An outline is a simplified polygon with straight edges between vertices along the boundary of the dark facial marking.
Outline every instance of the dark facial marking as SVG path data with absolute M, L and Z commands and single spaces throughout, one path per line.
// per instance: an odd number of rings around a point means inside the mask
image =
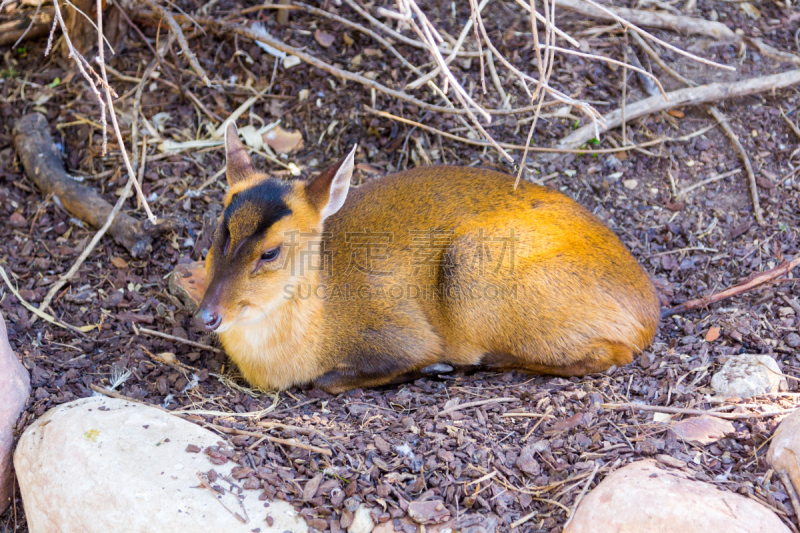
M 275 222 L 288 215 L 292 212 L 284 200 L 285 195 L 290 191 L 291 185 L 277 180 L 269 179 L 235 194 L 224 213 L 222 229 L 231 242 L 224 248 L 232 249 L 234 256 L 251 237 L 261 237 Z

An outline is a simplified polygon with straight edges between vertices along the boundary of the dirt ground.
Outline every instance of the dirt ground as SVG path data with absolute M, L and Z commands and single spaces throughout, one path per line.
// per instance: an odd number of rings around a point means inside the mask
M 624 464 L 653 456 L 716 486 L 748 496 L 773 509 L 795 532 L 797 521 L 784 488 L 765 463 L 766 443 L 781 417 L 734 420 L 735 433 L 704 448 L 682 441 L 650 412 L 602 406 L 635 402 L 656 406 L 744 412 L 766 405 L 784 409 L 797 404 L 800 372 L 800 287 L 795 274 L 712 306 L 663 319 L 655 342 L 632 364 L 578 380 L 476 371 L 420 380 L 408 384 L 331 396 L 317 389 L 295 389 L 276 395 L 248 389 L 224 355 L 139 332 L 141 326 L 210 345 L 216 340 L 195 328 L 184 305 L 167 291 L 167 275 L 178 264 L 204 258 L 225 191 L 222 179 L 189 195 L 223 166 L 221 149 L 203 149 L 165 156 L 152 145 L 142 187 L 156 215 L 173 219 L 176 229 L 157 240 L 150 258 L 136 259 L 106 237 L 51 306 L 56 316 L 72 324 L 98 326 L 82 336 L 33 318 L 3 284 L 0 301 L 14 349 L 30 372 L 33 392 L 19 432 L 53 406 L 95 393 L 89 386 L 119 381 L 118 394 L 171 409 L 217 411 L 194 419 L 223 429 L 235 452 L 206 451 L 219 460 L 237 461 L 243 486 L 293 503 L 316 531 L 342 531 L 361 501 L 371 505 L 376 522 L 394 522 L 396 531 L 415 529 L 400 522 L 409 501 L 443 499 L 457 528 L 474 532 L 509 531 L 511 524 L 535 511 L 519 531 L 559 531 L 596 466 L 591 488 Z M 676 197 L 673 192 L 744 165 L 718 126 L 684 141 L 670 142 L 620 154 L 532 156 L 533 178 L 565 193 L 595 213 L 619 235 L 656 282 L 664 308 L 720 290 L 799 254 L 800 140 L 780 115 L 798 123 L 797 87 L 718 103 L 753 162 L 766 225 L 756 224 L 744 171 Z M 168 55 L 183 88 L 194 93 L 212 113 L 224 118 L 272 80 L 272 88 L 238 124 L 281 119 L 283 128 L 302 132 L 305 147 L 277 163 L 255 155 L 257 166 L 290 179 L 286 165 L 293 162 L 307 178 L 358 143 L 356 184 L 411 166 L 432 163 L 477 165 L 513 172 L 495 152 L 460 143 L 368 113 L 371 91 L 303 64 L 273 72 L 274 58 L 246 39 L 197 30 L 189 42 L 216 84 L 208 89 L 179 55 Z M 68 270 L 94 233 L 36 190 L 14 155 L 11 130 L 16 120 L 30 111 L 45 113 L 69 173 L 98 189 L 113 204 L 126 179 L 115 142 L 104 157 L 97 102 L 71 63 L 57 54 L 44 57 L 45 38 L 14 49 L 0 48 L 0 262 L 27 301 L 38 305 L 56 278 Z M 385 84 L 401 87 L 413 78 L 371 38 L 300 10 L 292 12 L 288 26 L 278 26 L 273 10 L 245 15 L 261 22 L 275 36 L 344 68 L 360 56 L 359 72 L 371 72 Z M 710 59 L 736 67 L 736 72 L 720 71 L 659 48 L 665 60 L 683 75 L 701 83 L 758 77 L 794 68 L 741 45 L 655 29 L 654 35 Z M 761 18 L 750 19 L 739 3 L 699 0 L 690 15 L 718 20 L 781 51 L 797 54 L 798 10 L 773 2 L 755 2 Z M 789 377 L 786 393 L 746 400 L 714 401 L 709 382 L 728 356 L 742 353 L 771 354 Z M 552 84 L 573 97 L 592 101 L 602 113 L 619 107 L 622 70 L 578 57 L 557 56 Z M 177 91 L 156 80 L 143 91 L 142 109 L 163 137 L 182 141 L 207 137 L 207 118 Z M 716 124 L 701 105 L 628 122 L 627 137 L 637 143 L 664 136 L 677 138 Z M 534 72 L 529 26 L 517 9 L 498 3 L 487 21 L 489 33 L 508 58 Z M 608 56 L 622 58 L 622 33 L 611 25 L 562 11 L 558 26 Z M 152 55 L 137 32 L 128 30 L 109 65 L 128 76 L 140 76 Z M 377 93 L 376 108 L 454 133 L 461 125 L 454 118 L 398 102 Z M 574 118 L 544 117 L 537 125 L 533 144 L 548 147 L 574 129 Z M 455 36 L 468 18 L 468 6 L 425 5 L 441 28 Z M 333 449 L 332 458 L 235 433 L 245 429 Z M 494 121 L 490 131 L 498 140 L 524 144 L 528 128 L 509 117 Z M 121 96 L 122 131 L 128 139 L 134 81 L 112 76 L 110 81 Z M 0 532 L 28 531 L 20 499 L 0 517 Z M 480 101 L 479 71 L 456 62 L 453 67 Z M 491 398 L 511 398 L 437 417 L 446 406 Z M 221 0 L 209 14 L 225 16 L 253 3 Z M 196 372 L 169 367 L 151 356 L 169 351 Z M 429 62 L 420 50 L 398 43 L 398 50 L 417 66 Z M 646 97 L 636 76 L 628 78 L 628 103 Z M 622 141 L 619 128 L 605 135 L 597 148 L 610 148 Z M 274 421 L 315 431 L 256 427 L 255 421 Z M 159 27 L 138 20 L 142 33 L 154 43 Z M 329 3 L 323 7 L 357 21 L 355 11 Z M 653 64 L 667 91 L 682 87 Z M 326 49 L 314 37 L 317 28 L 335 37 Z M 176 2 L 189 13 L 199 9 L 195 2 Z M 141 219 L 133 198 L 125 210 Z

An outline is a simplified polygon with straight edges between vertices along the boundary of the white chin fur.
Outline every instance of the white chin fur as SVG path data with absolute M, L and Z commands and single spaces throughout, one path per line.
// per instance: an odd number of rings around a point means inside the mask
M 219 333 L 226 331 L 234 325 L 241 326 L 246 326 L 255 324 L 262 321 L 280 305 L 281 300 L 277 299 L 264 306 L 255 307 L 251 306 L 247 306 L 243 308 L 235 319 L 222 325 L 214 332 Z
M 220 326 L 213 332 L 217 334 L 218 334 L 222 333 L 226 331 L 232 326 L 234 322 L 232 320 L 231 322 L 225 323 L 220 324 Z

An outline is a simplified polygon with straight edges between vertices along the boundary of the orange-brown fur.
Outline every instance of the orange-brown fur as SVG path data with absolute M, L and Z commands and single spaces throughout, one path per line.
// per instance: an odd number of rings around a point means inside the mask
M 212 272 L 212 257 L 221 252 L 216 241 L 207 259 L 209 278 L 225 276 L 224 287 L 216 289 L 222 316 L 220 342 L 251 384 L 275 390 L 313 381 L 332 392 L 394 382 L 439 362 L 461 365 L 478 365 L 566 376 L 602 371 L 612 365 L 624 365 L 653 340 L 659 316 L 658 299 L 649 278 L 618 238 L 589 212 L 557 191 L 523 182 L 515 191 L 513 178 L 487 170 L 452 167 L 424 167 L 389 176 L 350 190 L 343 208 L 320 224 L 319 208 L 308 196 L 305 182 L 294 182 L 284 198 L 292 213 L 276 222 L 264 235 L 254 252 L 283 243 L 287 259 L 301 260 L 300 251 L 320 242 L 330 253 L 330 272 L 286 267 L 285 259 L 264 271 Z M 353 248 L 346 235 L 367 231 L 391 233 L 392 243 L 380 250 L 367 272 L 350 267 L 353 256 L 362 266 L 366 262 L 363 250 Z M 442 287 L 474 291 L 464 298 L 432 297 L 380 297 L 379 288 L 402 287 Z M 433 227 L 453 232 L 444 239 L 444 262 L 420 263 L 420 230 L 423 235 Z M 479 269 L 479 236 L 507 239 L 514 230 L 513 261 L 509 249 L 499 262 L 501 240 L 484 246 L 484 269 Z M 237 230 L 231 229 L 231 249 L 256 225 L 257 214 L 237 213 Z M 329 291 L 346 286 L 371 288 L 370 297 L 336 298 Z M 226 207 L 233 194 L 269 178 L 255 172 L 234 184 L 226 199 Z M 286 232 L 299 229 L 298 246 L 288 251 Z M 307 296 L 306 287 L 327 287 L 328 294 Z M 491 287 L 497 288 L 505 297 L 492 297 Z M 246 261 L 258 263 L 257 254 Z

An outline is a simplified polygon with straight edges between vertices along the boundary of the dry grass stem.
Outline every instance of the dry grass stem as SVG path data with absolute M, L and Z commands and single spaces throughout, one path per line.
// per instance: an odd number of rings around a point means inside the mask
M 675 52 L 702 63 L 719 68 L 732 71 L 736 70 L 735 68 L 715 62 L 687 52 L 656 37 L 630 22 L 607 7 L 592 0 L 562 0 L 561 5 L 569 9 L 577 6 L 584 10 L 583 13 L 592 16 L 582 4 L 587 3 L 617 22 L 625 29 L 629 29 Z M 632 15 L 631 10 L 623 10 L 623 8 L 614 8 L 617 12 L 624 13 L 629 17 Z M 703 20 L 697 29 L 708 28 L 711 22 Z M 732 34 L 725 24 L 721 24 L 719 29 L 723 28 Z M 656 24 L 645 24 L 651 26 L 656 26 Z M 593 11 L 592 11 L 596 15 L 600 15 Z
M 697 83 L 683 76 L 666 63 L 656 51 L 636 32 L 629 32 L 630 35 L 640 48 L 664 71 L 675 79 L 688 86 L 697 86 Z
M 12 284 L 8 277 L 4 268 L 0 265 L 0 275 L 7 286 L 12 293 L 26 309 L 48 322 L 59 327 L 70 330 L 81 335 L 83 334 L 78 328 L 60 321 L 54 317 L 33 306 L 23 298 Z
M 600 466 L 600 462 L 595 462 L 594 468 L 589 478 L 585 484 L 581 492 L 578 497 L 577 497 L 569 514 L 569 516 L 563 528 L 566 529 L 574 516 L 577 509 L 582 500 L 585 496 L 588 491 L 589 487 L 594 479 L 597 473 Z
M 345 18 L 311 6 L 300 2 L 295 2 L 294 5 L 302 8 L 310 13 L 337 21 L 345 26 L 355 29 L 370 36 L 392 53 L 405 66 L 420 76 L 422 73 L 419 69 L 408 61 L 403 55 L 399 53 L 391 43 L 375 32 L 357 23 L 351 21 Z
M 673 141 L 684 142 L 695 135 L 673 138 L 660 138 L 630 146 L 599 149 L 579 149 L 542 147 L 526 145 L 520 145 L 509 143 L 498 143 L 506 150 L 527 150 L 532 152 L 549 153 L 599 154 L 623 152 Z M 446 138 L 467 144 L 484 147 L 492 147 L 488 142 L 461 137 L 418 122 L 365 106 L 365 110 L 374 114 L 426 130 Z

